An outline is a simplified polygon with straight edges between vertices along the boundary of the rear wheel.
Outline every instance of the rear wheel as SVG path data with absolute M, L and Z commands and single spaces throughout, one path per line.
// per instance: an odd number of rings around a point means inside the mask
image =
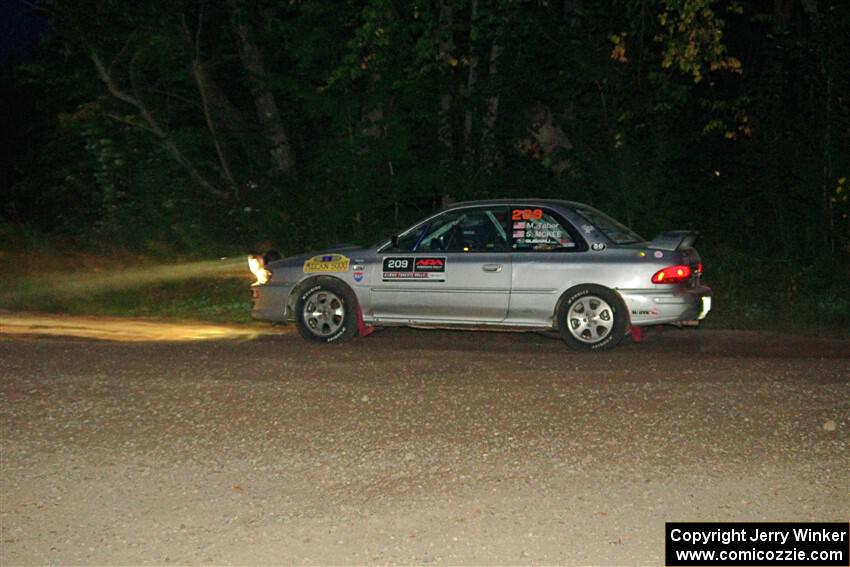
M 296 325 L 301 336 L 310 341 L 322 343 L 338 342 L 353 336 L 357 330 L 357 302 L 354 293 L 344 284 L 335 280 L 326 278 L 309 287 L 300 295 L 296 304 Z
M 576 350 L 588 351 L 609 350 L 618 345 L 625 334 L 627 325 L 626 308 L 619 296 L 610 289 L 594 285 L 583 285 L 571 290 L 558 309 L 558 327 L 562 338 L 567 345 Z

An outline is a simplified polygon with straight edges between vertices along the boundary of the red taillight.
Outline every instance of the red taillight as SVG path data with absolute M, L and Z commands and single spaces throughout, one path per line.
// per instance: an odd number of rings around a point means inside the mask
M 667 267 L 655 273 L 651 278 L 652 283 L 661 284 L 672 284 L 679 283 L 688 279 L 691 275 L 691 267 L 684 265 L 677 265 L 673 266 Z
M 699 262 L 697 268 L 696 273 L 699 275 L 701 275 L 703 271 L 703 266 L 701 262 Z

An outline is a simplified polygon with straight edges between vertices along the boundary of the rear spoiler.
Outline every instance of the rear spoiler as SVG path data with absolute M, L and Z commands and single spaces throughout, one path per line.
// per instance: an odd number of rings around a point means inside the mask
M 649 247 L 673 251 L 683 248 L 688 248 L 693 246 L 699 235 L 697 231 L 680 230 L 664 232 L 649 242 Z

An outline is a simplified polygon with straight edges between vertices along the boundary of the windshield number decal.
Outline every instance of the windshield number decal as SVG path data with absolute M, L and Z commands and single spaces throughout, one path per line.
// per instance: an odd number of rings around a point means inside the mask
M 517 209 L 512 211 L 512 221 L 529 220 L 540 220 L 543 216 L 542 210 L 538 208 L 539 209 Z

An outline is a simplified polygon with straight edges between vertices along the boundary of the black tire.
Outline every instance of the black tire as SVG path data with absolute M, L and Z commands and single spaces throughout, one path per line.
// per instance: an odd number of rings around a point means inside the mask
M 355 294 L 347 285 L 333 278 L 324 277 L 305 287 L 299 295 L 295 308 L 296 325 L 300 335 L 308 341 L 320 343 L 334 343 L 341 342 L 355 335 L 358 329 L 357 316 L 358 305 Z
M 628 321 L 625 304 L 617 293 L 602 286 L 588 284 L 575 287 L 567 292 L 558 309 L 557 316 L 558 327 L 562 340 L 572 349 L 582 351 L 600 351 L 613 349 L 620 343 L 627 331 Z

